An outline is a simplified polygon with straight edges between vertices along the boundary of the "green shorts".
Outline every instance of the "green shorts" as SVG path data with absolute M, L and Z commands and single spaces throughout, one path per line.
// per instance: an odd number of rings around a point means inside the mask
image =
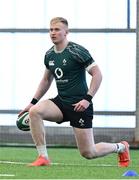
M 61 123 L 69 121 L 71 126 L 73 127 L 82 128 L 92 128 L 93 112 L 93 104 L 91 103 L 88 108 L 84 111 L 82 112 L 78 112 L 74 111 L 74 107 L 71 105 L 70 105 L 63 103 L 59 97 L 59 96 L 54 97 L 56 98 L 51 99 L 49 99 L 57 105 L 57 106 L 61 111 L 63 115 L 63 119 L 60 123 L 59 121 L 58 124 L 62 124 Z

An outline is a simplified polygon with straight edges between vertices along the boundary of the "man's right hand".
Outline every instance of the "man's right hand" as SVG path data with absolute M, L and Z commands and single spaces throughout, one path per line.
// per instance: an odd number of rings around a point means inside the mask
M 19 112 L 18 117 L 20 117 L 23 113 L 28 112 L 29 112 L 30 109 L 33 105 L 31 102 L 25 109 Z

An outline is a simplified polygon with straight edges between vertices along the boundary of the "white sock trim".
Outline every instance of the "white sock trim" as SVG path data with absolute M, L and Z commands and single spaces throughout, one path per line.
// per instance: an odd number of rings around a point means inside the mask
M 38 146 L 36 147 L 39 155 L 40 157 L 40 155 L 45 157 L 48 158 L 48 154 L 47 150 L 46 145 L 40 145 L 42 146 Z
M 117 143 L 116 146 L 117 144 L 117 153 L 121 153 L 125 151 L 125 145 L 121 143 Z

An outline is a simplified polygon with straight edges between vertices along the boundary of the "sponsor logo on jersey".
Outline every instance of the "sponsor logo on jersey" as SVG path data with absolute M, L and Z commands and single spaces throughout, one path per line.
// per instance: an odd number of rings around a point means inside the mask
M 57 78 L 56 81 L 58 83 L 68 83 L 69 80 L 67 79 L 61 79 L 63 76 L 63 72 L 61 68 L 56 68 L 55 70 L 55 74 Z
M 68 83 L 69 80 L 67 79 L 63 79 L 65 80 L 59 79 L 61 80 L 56 80 L 57 83 L 62 83 L 60 84 L 64 83 L 62 84 L 67 83 Z
M 49 61 L 49 66 L 54 66 L 54 60 L 50 60 L 52 61 Z
M 59 79 L 63 76 L 63 72 L 61 68 L 56 68 L 55 70 L 55 74 L 58 79 Z

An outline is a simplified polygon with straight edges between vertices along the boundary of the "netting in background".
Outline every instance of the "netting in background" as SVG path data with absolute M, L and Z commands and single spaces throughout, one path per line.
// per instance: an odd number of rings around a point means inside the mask
M 96 143 L 101 142 L 118 142 L 122 140 L 127 140 L 130 144 L 134 145 L 135 136 L 134 138 L 135 132 L 135 116 L 132 115 L 128 116 L 119 115 L 117 116 L 107 115 L 99 116 L 95 115 L 93 120 L 95 141 Z M 5 115 L 5 118 L 9 124 L 7 125 L 1 125 L 0 128 L 0 146 L 34 146 L 30 132 L 30 131 L 26 132 L 18 129 L 15 124 L 17 115 Z M 54 147 L 76 147 L 76 144 L 74 136 L 72 126 L 71 128 L 68 124 L 58 125 L 55 123 L 50 122 L 46 123 L 45 124 L 46 136 L 46 140 L 47 146 Z M 4 114 L 3 117 L 4 119 Z M 7 120 L 10 119 L 9 121 Z

